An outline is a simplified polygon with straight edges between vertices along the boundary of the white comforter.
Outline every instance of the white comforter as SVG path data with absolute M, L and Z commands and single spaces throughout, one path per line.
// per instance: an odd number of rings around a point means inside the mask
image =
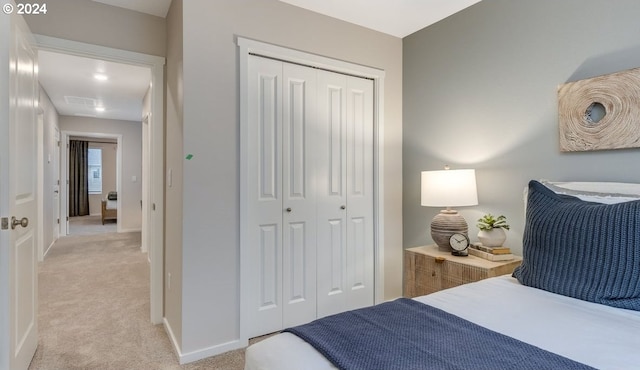
M 482 326 L 599 369 L 640 369 L 640 312 L 615 308 L 574 299 L 521 285 L 517 280 L 508 275 L 473 283 L 416 298 L 416 300 L 444 310 Z M 290 333 L 282 333 L 250 346 L 246 352 L 245 370 L 297 370 L 336 369 L 324 357 L 303 340 Z

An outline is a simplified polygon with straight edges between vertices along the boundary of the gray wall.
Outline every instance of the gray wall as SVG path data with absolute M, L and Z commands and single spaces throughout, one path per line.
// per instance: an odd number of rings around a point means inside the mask
M 173 0 L 167 16 L 167 49 L 166 72 L 166 106 L 165 110 L 166 136 L 165 161 L 166 169 L 171 169 L 172 175 L 172 184 L 165 182 L 165 245 L 165 255 L 164 313 L 166 325 L 170 328 L 175 346 L 182 347 L 182 220 L 183 216 L 182 177 L 183 145 L 182 132 L 183 128 L 182 99 L 183 73 L 182 69 L 183 61 L 183 23 L 182 0 Z M 169 274 L 171 274 L 171 284 L 167 284 Z
M 562 83 L 596 76 L 640 66 L 640 3 L 636 0 L 539 0 L 533 1 L 485 0 L 461 12 L 405 38 L 403 45 L 404 136 L 403 159 L 403 179 L 404 246 L 410 247 L 433 242 L 428 234 L 428 223 L 439 210 L 420 206 L 420 171 L 439 169 L 446 163 L 455 168 L 475 168 L 477 172 L 479 206 L 463 208 L 462 213 L 470 224 L 470 236 L 476 241 L 475 220 L 486 212 L 506 215 L 513 226 L 506 243 L 521 254 L 524 222 L 522 192 L 529 179 L 640 182 L 638 167 L 640 151 L 636 149 L 575 153 L 559 152 L 556 87 Z
M 164 56 L 166 45 L 165 40 L 166 20 L 162 18 L 146 14 L 87 0 L 56 0 L 47 4 L 47 15 L 32 15 L 24 17 L 32 33 L 92 44 L 154 55 Z
M 166 212 L 167 225 L 175 225 L 172 230 L 167 229 L 167 258 L 182 258 L 182 299 L 169 293 L 165 305 L 169 319 L 169 307 L 181 306 L 181 351 L 195 357 L 202 354 L 209 355 L 232 348 L 239 343 L 239 132 L 238 49 L 234 38 L 241 36 L 337 59 L 379 68 L 385 71 L 384 141 L 385 283 L 385 298 L 401 296 L 402 276 L 401 149 L 402 139 L 402 40 L 301 9 L 276 0 L 191 0 L 183 2 L 183 66 L 169 61 L 168 70 L 184 71 L 183 86 L 184 111 L 171 123 L 168 116 L 181 111 L 179 104 L 171 113 L 169 106 L 180 102 L 180 85 L 167 87 L 167 149 L 167 169 L 171 169 L 174 175 L 183 171 L 182 195 L 183 199 L 182 215 Z M 181 196 L 167 191 L 167 207 Z M 166 260 L 167 274 L 176 272 L 171 269 L 175 262 Z M 181 245 L 168 245 L 181 235 Z M 195 155 L 191 160 L 184 160 L 187 153 Z

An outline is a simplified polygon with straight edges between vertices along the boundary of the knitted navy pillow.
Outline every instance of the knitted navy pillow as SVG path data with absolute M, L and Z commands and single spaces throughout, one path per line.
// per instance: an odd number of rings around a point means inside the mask
M 538 182 L 532 180 L 529 185 L 525 230 L 523 240 L 523 262 L 512 275 L 525 285 L 584 300 L 616 307 L 640 311 L 640 200 L 614 204 L 605 204 L 586 202 L 571 196 L 557 194 Z

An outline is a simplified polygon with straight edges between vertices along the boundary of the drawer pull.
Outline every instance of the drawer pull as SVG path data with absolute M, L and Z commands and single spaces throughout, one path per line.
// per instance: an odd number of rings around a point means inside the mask
M 446 258 L 441 256 L 437 256 L 439 257 L 435 257 L 435 262 L 438 263 L 442 263 L 446 261 Z

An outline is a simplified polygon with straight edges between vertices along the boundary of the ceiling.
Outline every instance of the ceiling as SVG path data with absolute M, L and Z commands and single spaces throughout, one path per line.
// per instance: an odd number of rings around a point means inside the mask
M 60 115 L 85 116 L 122 120 L 138 121 L 142 120 L 142 101 L 150 83 L 150 71 L 146 68 L 103 61 L 45 51 L 39 51 L 39 76 L 40 82 L 54 104 Z M 352 23 L 400 38 L 404 37 L 482 0 L 278 0 L 285 3 Z M 90 0 L 96 2 L 128 9 L 165 18 L 172 0 Z M 100 72 L 109 76 L 106 81 L 96 80 L 93 75 Z M 104 111 L 97 111 L 96 107 L 104 107 Z
M 280 1 L 318 13 L 339 19 L 397 37 L 402 38 L 470 6 L 482 0 L 280 0 Z M 91 0 L 109 5 L 125 8 L 165 18 L 172 0 Z
M 91 0 L 93 1 L 105 4 L 128 9 L 140 12 L 149 14 L 160 17 L 165 18 L 171 3 L 171 0 Z
M 402 38 L 470 6 L 482 0 L 280 0 L 280 1 L 326 15 L 394 36 Z
M 39 82 L 51 100 L 60 115 L 97 117 L 101 118 L 142 122 L 142 105 L 143 99 L 150 86 L 151 74 L 148 68 L 104 61 L 40 50 L 38 54 L 38 65 Z M 105 75 L 107 80 L 99 80 L 94 77 L 99 73 Z M 104 111 L 98 111 L 99 108 L 104 108 Z

